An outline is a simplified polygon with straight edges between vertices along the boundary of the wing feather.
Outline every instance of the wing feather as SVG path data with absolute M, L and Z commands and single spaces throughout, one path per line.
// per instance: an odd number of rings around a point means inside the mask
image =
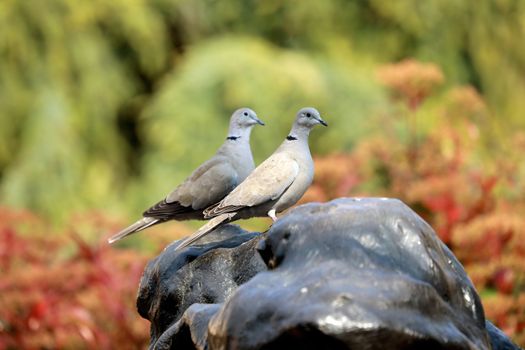
M 213 217 L 225 213 L 237 211 L 245 207 L 253 207 L 279 198 L 293 182 L 299 173 L 299 165 L 295 160 L 285 153 L 278 153 L 273 155 L 262 163 L 238 186 L 218 204 L 205 210 L 204 212 L 206 217 Z
M 177 215 L 200 211 L 207 207 L 220 201 L 238 185 L 238 174 L 227 159 L 223 157 L 217 157 L 209 160 L 198 168 L 180 185 L 174 190 L 163 200 L 159 202 L 144 212 L 144 216 L 166 219 L 170 219 Z

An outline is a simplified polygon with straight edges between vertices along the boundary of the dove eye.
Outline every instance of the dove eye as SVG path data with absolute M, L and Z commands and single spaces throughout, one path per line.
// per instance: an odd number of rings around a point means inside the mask
M 243 113 L 244 116 L 248 116 L 248 113 L 246 112 Z
M 311 113 L 306 113 L 307 118 L 308 117 L 311 117 Z

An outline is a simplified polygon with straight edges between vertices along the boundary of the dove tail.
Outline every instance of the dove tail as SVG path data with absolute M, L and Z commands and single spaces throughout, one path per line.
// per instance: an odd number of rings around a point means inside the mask
M 156 224 L 162 222 L 158 219 L 148 217 L 144 217 L 133 224 L 114 235 L 108 239 L 108 243 L 111 244 L 130 235 L 143 230 Z
M 190 236 L 186 238 L 176 247 L 175 251 L 180 250 L 190 245 L 196 241 L 203 237 L 212 231 L 212 230 L 226 221 L 229 221 L 232 217 L 236 215 L 236 212 L 230 213 L 223 214 L 213 218 L 200 228 L 194 233 Z

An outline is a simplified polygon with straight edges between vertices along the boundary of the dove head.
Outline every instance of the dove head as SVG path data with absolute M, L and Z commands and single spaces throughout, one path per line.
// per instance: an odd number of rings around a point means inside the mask
M 296 116 L 295 124 L 305 127 L 310 128 L 314 127 L 316 125 L 320 124 L 324 126 L 329 126 L 321 117 L 319 112 L 315 108 L 311 107 L 307 107 L 300 109 Z
M 305 136 L 307 137 L 311 129 L 315 126 L 320 124 L 324 126 L 329 126 L 321 117 L 319 112 L 315 108 L 311 107 L 302 108 L 297 114 L 295 121 L 289 136 L 294 137 L 298 136 L 300 137 Z
M 248 108 L 240 108 L 233 113 L 230 122 L 230 129 L 234 128 L 238 129 L 249 128 L 257 124 L 261 125 L 265 125 L 264 122 L 259 119 L 256 114 L 252 109 Z
M 243 141 L 249 141 L 251 130 L 254 125 L 265 125 L 257 116 L 255 112 L 249 108 L 240 108 L 233 113 L 231 117 L 227 140 L 236 141 L 240 139 Z

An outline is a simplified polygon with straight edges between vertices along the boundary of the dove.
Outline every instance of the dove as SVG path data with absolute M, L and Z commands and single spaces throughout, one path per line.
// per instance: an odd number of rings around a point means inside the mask
M 273 154 L 263 162 L 237 187 L 219 202 L 204 210 L 204 217 L 211 220 L 177 246 L 176 251 L 185 248 L 204 236 L 219 225 L 241 219 L 269 216 L 273 221 L 277 220 L 276 214 L 281 212 L 292 206 L 301 198 L 313 181 L 314 165 L 308 143 L 308 139 L 311 129 L 317 125 L 328 126 L 314 107 L 301 108 L 297 114 L 293 125 L 289 134 Z
M 171 220 L 204 219 L 202 210 L 220 201 L 248 176 L 255 167 L 249 141 L 252 128 L 256 125 L 266 125 L 257 116 L 255 112 L 248 108 L 241 108 L 232 113 L 227 138 L 212 158 L 202 164 L 181 184 L 160 201 L 148 209 L 143 214 L 143 218 L 124 229 L 108 239 L 110 244 L 130 235 L 155 225 Z

